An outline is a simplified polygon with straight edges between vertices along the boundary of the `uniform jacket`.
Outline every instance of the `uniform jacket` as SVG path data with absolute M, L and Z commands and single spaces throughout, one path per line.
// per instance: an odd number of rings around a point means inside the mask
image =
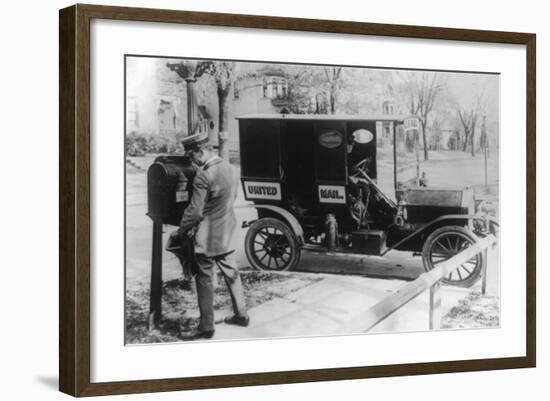
M 190 203 L 184 212 L 180 224 L 180 230 L 186 231 L 198 225 L 195 237 L 195 252 L 204 254 L 208 256 L 216 256 L 229 252 L 230 242 L 236 227 L 236 218 L 234 210 L 234 203 L 236 198 L 238 185 L 238 178 L 235 168 L 219 157 L 215 157 L 207 162 L 203 167 L 199 168 L 193 182 L 193 193 Z

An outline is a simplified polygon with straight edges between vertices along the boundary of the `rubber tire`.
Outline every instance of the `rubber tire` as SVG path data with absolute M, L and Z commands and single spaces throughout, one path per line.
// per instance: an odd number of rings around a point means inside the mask
M 431 249 L 435 242 L 445 233 L 457 233 L 468 238 L 473 245 L 476 241 L 476 236 L 469 230 L 460 226 L 445 226 L 433 231 L 426 240 L 423 246 L 422 253 L 422 260 L 425 271 L 430 271 L 433 267 L 430 268 L 431 263 L 430 254 Z M 468 288 L 475 284 L 480 277 L 482 272 L 484 269 L 487 262 L 484 251 L 478 254 L 478 261 L 479 261 L 471 274 L 465 279 L 459 282 L 451 281 L 446 278 L 441 279 L 443 283 L 448 285 Z
M 301 254 L 301 250 L 298 239 L 294 233 L 287 224 L 275 218 L 261 218 L 250 225 L 245 238 L 245 253 L 250 264 L 254 269 L 262 271 L 286 271 L 293 270 L 298 265 Z M 254 240 L 258 231 L 266 227 L 273 227 L 282 232 L 287 239 L 289 243 L 291 253 L 289 262 L 282 269 L 267 269 L 259 262 L 255 256 L 254 249 Z

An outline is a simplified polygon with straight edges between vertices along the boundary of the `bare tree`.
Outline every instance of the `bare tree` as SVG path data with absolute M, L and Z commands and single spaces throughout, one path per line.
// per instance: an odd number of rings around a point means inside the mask
M 330 114 L 335 114 L 336 110 L 336 105 L 338 93 L 342 83 L 342 67 L 325 67 L 323 68 L 326 79 L 326 82 L 328 86 L 329 98 Z
M 288 84 L 287 107 L 292 114 L 302 114 L 307 112 L 319 114 L 326 114 L 328 108 L 319 103 L 323 100 L 321 88 L 324 82 L 324 77 L 315 70 L 304 66 L 284 65 L 280 67 L 287 73 Z M 315 99 L 314 103 L 311 99 Z
M 483 109 L 483 105 L 481 96 L 477 96 L 471 105 L 465 107 L 457 106 L 457 114 L 464 130 L 464 140 L 462 144 L 462 151 L 467 152 L 469 146 L 471 151 L 471 155 L 475 157 L 475 130 L 478 119 Z
M 228 139 L 228 99 L 233 82 L 235 78 L 235 63 L 230 61 L 205 61 L 198 63 L 195 75 L 198 78 L 206 74 L 210 75 L 214 80 L 217 88 L 218 106 L 219 110 L 218 117 L 218 137 L 219 155 L 223 158 L 227 158 L 228 154 L 228 150 L 226 146 Z
M 287 73 L 288 83 L 288 106 L 292 113 L 300 113 L 307 111 L 317 114 L 335 114 L 340 95 L 344 84 L 342 67 L 310 67 L 285 65 L 281 67 Z
M 435 119 L 432 125 L 433 129 L 434 140 L 434 144 L 435 150 L 441 150 L 442 146 L 442 139 L 443 141 L 441 123 L 440 119 Z
M 376 98 L 373 94 L 373 82 L 382 76 L 382 72 L 376 70 L 372 71 L 359 69 L 344 69 L 340 67 L 320 67 L 284 65 L 279 67 L 286 73 L 288 84 L 288 94 L 286 100 L 290 112 L 297 114 L 308 112 L 318 114 L 335 114 L 339 112 L 354 114 L 373 112 L 377 111 L 379 106 Z
M 486 154 L 487 156 L 489 153 L 489 141 L 487 133 L 486 114 L 487 113 L 483 113 L 482 118 L 481 130 L 480 141 L 480 147 Z
M 421 116 L 421 131 L 424 149 L 424 160 L 428 160 L 428 145 L 426 128 L 428 124 L 428 119 L 432 111 L 440 93 L 443 89 L 444 85 L 440 74 L 432 72 L 410 72 L 402 78 L 404 82 L 408 109 L 411 114 Z

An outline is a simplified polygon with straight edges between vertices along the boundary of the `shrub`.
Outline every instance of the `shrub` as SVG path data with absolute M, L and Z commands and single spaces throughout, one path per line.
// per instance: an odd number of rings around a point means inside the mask
M 174 153 L 180 150 L 180 146 L 175 139 L 154 135 L 149 135 L 139 134 L 132 132 L 125 137 L 125 150 L 127 156 L 144 156 L 145 154 Z

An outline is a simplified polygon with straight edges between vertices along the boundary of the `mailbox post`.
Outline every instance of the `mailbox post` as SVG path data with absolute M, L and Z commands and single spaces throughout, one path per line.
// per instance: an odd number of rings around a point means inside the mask
M 153 218 L 152 256 L 151 273 L 150 298 L 149 330 L 160 325 L 162 311 L 161 305 L 162 295 L 162 221 L 158 218 Z
M 148 211 L 147 215 L 153 220 L 151 274 L 150 301 L 149 330 L 158 327 L 161 321 L 162 311 L 162 275 L 163 225 L 179 226 L 181 217 L 191 198 L 192 183 L 195 173 L 195 169 L 188 158 L 184 156 L 161 156 L 156 158 L 154 162 L 148 169 Z

